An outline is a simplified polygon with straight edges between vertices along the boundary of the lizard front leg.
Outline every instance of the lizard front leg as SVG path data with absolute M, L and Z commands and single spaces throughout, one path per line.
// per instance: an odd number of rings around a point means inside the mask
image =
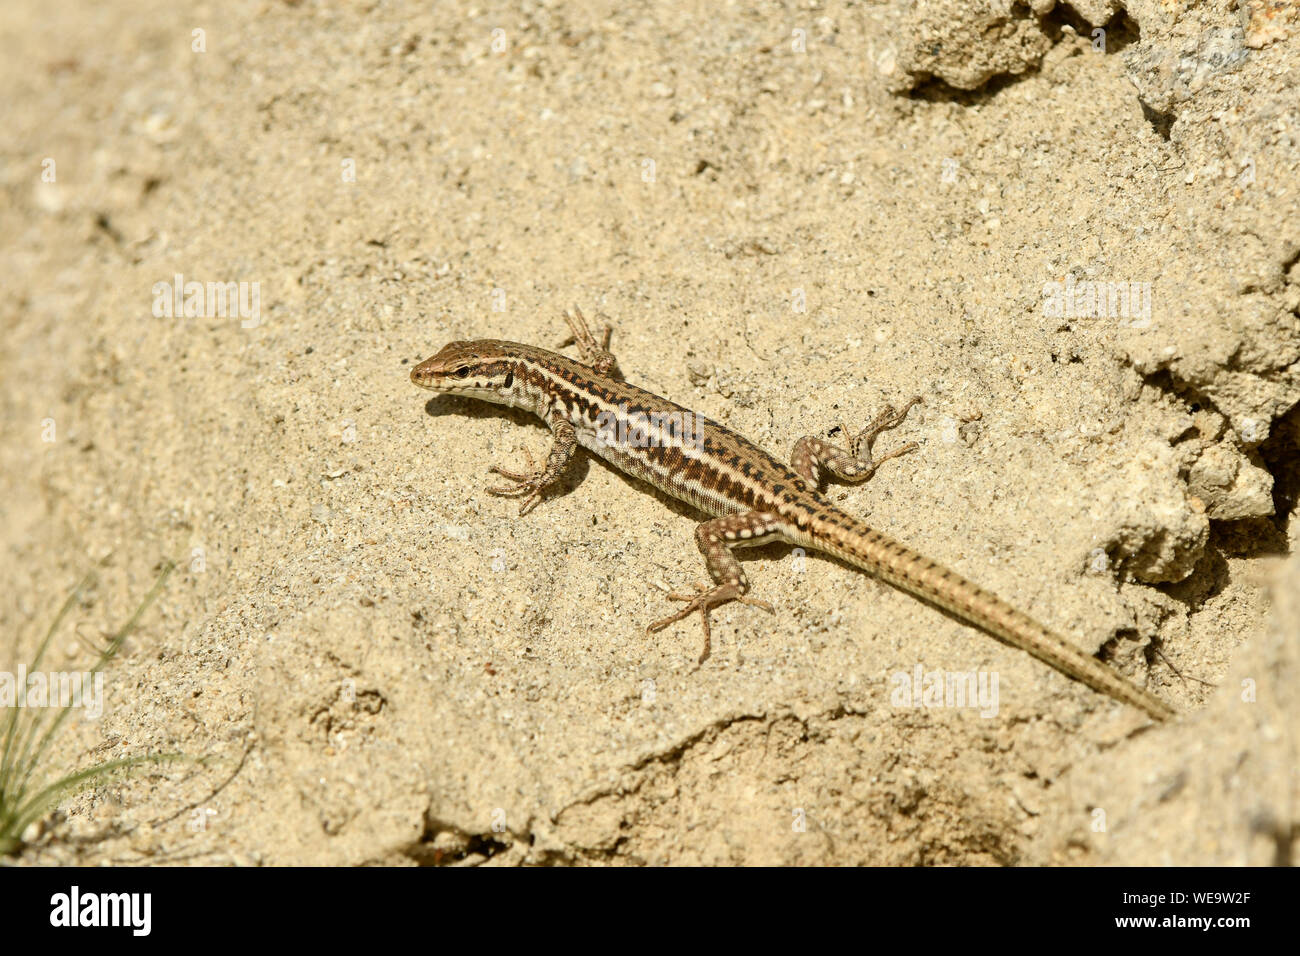
M 526 451 L 529 461 L 529 471 L 525 473 L 511 472 L 495 466 L 489 470 L 517 484 L 511 486 L 489 488 L 488 493 L 503 497 L 523 497 L 519 514 L 525 515 L 540 502 L 544 491 L 559 478 L 571 459 L 577 446 L 575 429 L 570 422 L 554 413 L 546 420 L 554 438 L 544 468 L 538 471 Z
M 773 613 L 773 605 L 747 595 L 749 584 L 740 564 L 730 550 L 735 547 L 760 544 L 780 533 L 781 521 L 776 515 L 757 511 L 750 511 L 717 518 L 697 525 L 695 534 L 697 545 L 705 558 L 708 571 L 714 583 L 710 589 L 699 585 L 697 594 L 669 593 L 671 600 L 690 602 L 682 610 L 649 626 L 648 632 L 656 632 L 698 611 L 701 615 L 704 633 L 704 645 L 698 664 L 703 664 L 711 654 L 710 611 L 732 601 L 754 605 Z
M 791 464 L 795 471 L 807 480 L 819 485 L 823 469 L 843 481 L 860 482 L 870 479 L 883 461 L 909 453 L 918 447 L 914 441 L 876 459 L 872 453 L 875 439 L 884 431 L 895 427 L 903 421 L 911 407 L 922 400 L 917 396 L 908 401 L 899 411 L 887 406 L 884 411 L 856 435 L 851 435 L 841 424 L 840 429 L 849 439 L 849 450 L 843 449 L 815 436 L 805 436 L 797 442 L 792 454 Z
M 575 304 L 572 310 L 564 311 L 563 316 L 571 331 L 571 338 L 579 350 L 582 361 L 600 374 L 616 378 L 621 378 L 616 358 L 608 348 L 612 329 L 608 324 L 604 326 L 599 340 L 591 333 L 581 312 Z

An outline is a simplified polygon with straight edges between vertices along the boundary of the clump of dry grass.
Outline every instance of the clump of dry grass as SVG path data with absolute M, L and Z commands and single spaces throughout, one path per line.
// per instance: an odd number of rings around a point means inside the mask
M 176 755 L 145 755 L 105 761 L 51 780 L 43 772 L 43 763 L 63 723 L 73 708 L 69 706 L 33 708 L 7 707 L 8 713 L 0 712 L 0 857 L 21 849 L 25 829 L 41 817 L 61 799 L 100 780 L 108 774 L 146 762 L 170 758 Z M 129 619 L 107 642 L 89 672 L 96 675 L 110 662 L 162 589 L 175 564 L 167 561 L 155 583 Z M 48 629 L 27 669 L 30 674 L 37 671 L 57 630 L 78 599 L 96 577 L 92 571 L 70 593 Z

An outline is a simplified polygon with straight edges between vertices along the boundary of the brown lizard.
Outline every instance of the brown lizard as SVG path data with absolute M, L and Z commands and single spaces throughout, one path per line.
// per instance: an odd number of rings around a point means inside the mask
M 522 498 L 520 514 L 528 513 L 562 474 L 579 444 L 621 470 L 714 517 L 696 526 L 696 540 L 714 584 L 693 594 L 669 594 L 686 607 L 648 627 L 655 632 L 697 611 L 702 615 L 705 640 L 701 663 L 710 655 L 710 611 L 736 600 L 772 611 L 772 606 L 749 595 L 746 575 L 731 549 L 779 540 L 835 556 L 1044 661 L 1063 674 L 1163 721 L 1176 713 L 1171 706 L 1074 647 L 1014 606 L 837 508 L 818 490 L 824 472 L 849 483 L 868 480 L 883 461 L 914 451 L 915 442 L 873 458 L 872 445 L 880 433 L 899 424 L 919 398 L 913 398 L 897 411 L 890 407 L 847 442 L 847 450 L 810 435 L 796 442 L 789 466 L 726 427 L 623 380 L 609 347 L 609 327 L 598 342 L 577 309 L 564 315 L 583 361 L 529 345 L 497 340 L 454 341 L 411 370 L 411 381 L 424 388 L 516 407 L 539 416 L 551 430 L 553 442 L 544 467 L 521 473 L 492 468 L 514 485 L 489 489 L 490 493 Z

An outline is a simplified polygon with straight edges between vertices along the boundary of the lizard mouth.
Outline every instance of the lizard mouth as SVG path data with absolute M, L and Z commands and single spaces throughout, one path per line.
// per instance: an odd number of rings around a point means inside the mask
M 410 379 L 414 385 L 427 389 L 436 390 L 435 378 L 433 370 L 429 366 L 429 362 L 426 360 L 412 369 L 410 373 Z

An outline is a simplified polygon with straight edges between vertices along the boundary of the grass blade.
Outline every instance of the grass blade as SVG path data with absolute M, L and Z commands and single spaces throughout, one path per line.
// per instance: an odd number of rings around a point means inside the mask
M 70 711 L 71 703 L 63 705 L 49 722 L 42 720 L 44 709 L 24 722 L 27 708 L 20 708 L 15 705 L 3 720 L 3 739 L 0 743 L 0 857 L 12 853 L 22 845 L 22 835 L 27 826 L 38 819 L 63 797 L 116 771 L 159 760 L 178 759 L 180 754 L 143 755 L 106 761 L 65 775 L 43 786 L 35 787 L 37 772 Z M 151 589 L 125 624 L 109 639 L 89 672 L 93 676 L 99 674 L 120 650 L 126 638 L 134 631 L 143 615 L 157 598 L 175 567 L 174 562 L 167 561 Z M 58 628 L 87 587 L 95 580 L 92 571 L 69 594 L 37 648 L 28 669 L 29 674 L 37 671 Z

